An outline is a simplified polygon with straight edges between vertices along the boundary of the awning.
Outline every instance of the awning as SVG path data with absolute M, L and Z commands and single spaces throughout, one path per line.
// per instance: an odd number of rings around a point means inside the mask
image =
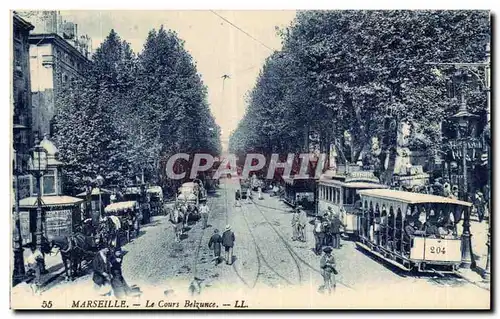
M 42 196 L 42 206 L 53 206 L 57 207 L 66 206 L 74 206 L 83 202 L 83 199 L 78 198 L 69 196 L 63 196 Z M 29 197 L 23 199 L 19 201 L 19 208 L 37 208 L 37 197 Z
M 157 193 L 162 194 L 163 192 L 161 187 L 159 186 L 154 186 L 147 189 L 148 194 L 149 193 Z
M 121 202 L 113 203 L 105 207 L 104 211 L 107 213 L 111 213 L 116 212 L 135 209 L 137 206 L 137 202 L 135 201 L 128 201 L 124 202 Z

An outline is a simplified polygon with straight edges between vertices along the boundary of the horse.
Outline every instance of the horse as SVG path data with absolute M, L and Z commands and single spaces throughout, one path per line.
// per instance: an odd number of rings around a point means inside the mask
M 50 241 L 50 250 L 52 251 L 54 247 L 58 248 L 61 255 L 63 264 L 65 268 L 65 274 L 66 280 L 70 279 L 73 280 L 81 268 L 81 262 L 90 258 L 93 258 L 94 254 L 99 250 L 92 236 L 87 236 L 80 232 L 76 232 L 73 236 L 54 236 Z
M 181 235 L 183 234 L 184 226 L 184 220 L 187 220 L 186 216 L 180 209 L 176 208 L 171 211 L 170 216 L 170 221 L 173 223 L 176 240 L 178 242 L 182 241 L 181 240 Z
M 120 232 L 123 228 L 120 219 L 116 216 L 110 215 L 112 216 L 107 216 L 102 219 L 99 224 L 99 228 L 97 238 L 97 242 L 107 247 L 119 248 L 120 244 Z
M 123 230 L 126 232 L 127 240 L 127 242 L 130 242 L 132 237 L 132 233 L 135 232 L 134 237 L 135 238 L 139 237 L 138 236 L 139 230 L 139 222 L 137 217 L 135 213 L 131 211 L 127 211 L 127 215 L 128 217 L 125 224 L 124 222 L 122 225 Z

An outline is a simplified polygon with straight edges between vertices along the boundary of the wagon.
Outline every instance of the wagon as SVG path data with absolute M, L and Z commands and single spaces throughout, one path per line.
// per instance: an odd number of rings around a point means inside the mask
M 119 202 L 113 203 L 105 207 L 104 212 L 106 216 L 116 216 L 120 222 L 119 237 L 126 236 L 128 242 L 132 236 L 137 237 L 139 233 L 139 222 L 141 219 L 141 213 L 138 201 L 127 201 L 123 202 Z
M 151 214 L 152 216 L 156 216 L 161 215 L 161 214 L 163 210 L 163 191 L 161 187 L 159 186 L 153 186 L 149 188 L 148 188 L 147 192 L 150 200 L 149 202 L 150 204 Z

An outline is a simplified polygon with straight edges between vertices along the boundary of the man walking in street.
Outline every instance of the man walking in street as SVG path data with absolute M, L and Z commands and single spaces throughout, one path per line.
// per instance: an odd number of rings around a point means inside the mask
M 208 245 L 209 249 L 212 249 L 214 254 L 215 266 L 217 266 L 220 262 L 221 252 L 222 238 L 219 233 L 218 229 L 215 229 L 213 234 L 209 241 Z
M 324 239 L 323 224 L 319 216 L 316 216 L 313 232 L 315 240 L 315 251 L 316 255 L 320 255 L 323 244 Z
M 336 289 L 336 281 L 335 276 L 337 273 L 335 261 L 334 257 L 331 253 L 333 248 L 328 246 L 324 248 L 324 254 L 321 259 L 320 264 L 321 271 L 324 281 L 324 285 L 319 289 L 322 291 L 327 291 L 330 295 L 332 291 Z
M 292 240 L 294 241 L 298 240 L 299 234 L 299 214 L 297 209 L 296 209 L 293 211 L 291 224 L 292 226 L 292 231 L 293 235 L 292 236 Z
M 299 240 L 303 242 L 306 242 L 306 234 L 305 230 L 307 226 L 307 223 L 308 221 L 306 212 L 304 211 L 302 206 L 300 206 L 298 207 L 299 211 Z
M 225 250 L 225 254 L 226 264 L 228 265 L 232 265 L 234 241 L 235 241 L 235 236 L 231 229 L 230 225 L 227 225 L 224 232 L 222 236 L 222 245 L 224 246 Z
M 240 201 L 241 197 L 241 193 L 239 189 L 237 189 L 235 193 L 235 205 L 236 207 L 240 207 L 241 206 Z
M 333 214 L 332 220 L 330 224 L 330 228 L 332 236 L 333 248 L 338 249 L 341 247 L 340 242 L 341 238 L 340 233 L 340 228 L 345 226 L 340 219 L 337 213 Z
M 205 202 L 203 202 L 202 204 L 201 202 L 200 212 L 203 222 L 203 229 L 206 229 L 208 225 L 209 209 Z
M 93 280 L 95 289 L 99 291 L 100 295 L 111 295 L 111 290 L 107 288 L 111 288 L 111 273 L 110 252 L 109 248 L 105 247 L 98 252 L 94 258 L 92 262 L 93 276 Z

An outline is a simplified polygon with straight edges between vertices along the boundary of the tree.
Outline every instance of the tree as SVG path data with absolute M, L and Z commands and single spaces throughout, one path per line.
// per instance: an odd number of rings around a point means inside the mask
M 107 184 L 122 185 L 127 184 L 131 179 L 131 164 L 127 152 L 129 146 L 123 119 L 117 116 L 121 112 L 122 103 L 125 99 L 124 93 L 131 87 L 130 81 L 125 83 L 124 79 L 130 80 L 131 76 L 122 68 L 131 61 L 130 50 L 127 54 L 123 49 L 129 48 L 128 44 L 122 43 L 117 34 L 112 30 L 110 34 L 96 51 L 91 65 L 87 73 L 76 83 L 62 91 L 57 100 L 58 101 L 56 118 L 55 139 L 60 151 L 61 159 L 66 165 L 65 171 L 68 177 L 67 184 L 72 189 L 83 189 L 86 177 L 94 178 L 98 175 L 102 175 L 105 179 Z
M 243 139 L 244 135 L 252 134 L 249 123 L 265 123 L 262 115 L 264 108 L 269 115 L 279 111 L 282 117 L 269 116 L 269 126 L 278 128 L 280 140 L 297 139 L 306 128 L 319 132 L 324 144 L 328 145 L 333 141 L 347 162 L 356 162 L 363 152 L 367 152 L 372 137 L 378 137 L 382 151 L 379 162 L 383 163 L 387 153 L 393 158 L 396 146 L 397 129 L 401 123 L 419 123 L 411 128 L 417 134 L 413 134 L 412 143 L 434 154 L 442 144 L 441 140 L 440 123 L 458 110 L 458 104 L 451 99 L 449 85 L 446 76 L 437 78 L 428 62 L 475 62 L 484 60 L 485 46 L 489 39 L 489 17 L 486 11 L 344 11 L 311 11 L 299 12 L 291 26 L 282 32 L 283 50 L 272 55 L 266 63 L 253 91 L 261 99 L 251 99 L 240 132 L 235 132 L 234 137 L 252 142 L 254 147 L 265 145 L 265 141 L 253 138 Z M 472 110 L 483 115 L 485 106 L 484 91 L 478 94 L 465 85 L 457 89 L 464 92 Z M 260 80 L 273 72 L 277 86 L 281 85 L 280 90 L 268 90 L 269 82 Z M 294 123 L 293 130 L 282 130 L 286 121 Z M 279 73 L 279 60 L 288 61 Z M 249 147 L 238 142 L 239 147 Z M 442 70 L 446 75 L 451 70 Z

